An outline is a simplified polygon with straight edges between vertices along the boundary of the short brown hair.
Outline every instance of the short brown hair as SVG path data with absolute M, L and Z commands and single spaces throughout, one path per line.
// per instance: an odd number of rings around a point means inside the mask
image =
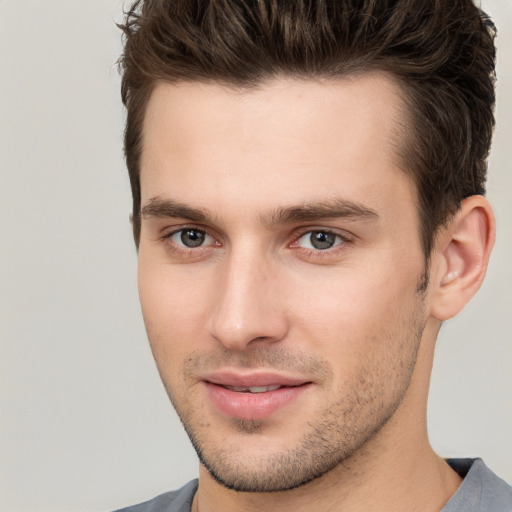
M 458 208 L 465 197 L 484 193 L 487 160 L 494 124 L 494 102 L 495 30 L 491 21 L 469 0 L 137 0 L 128 11 L 123 26 L 125 44 L 120 63 L 122 74 L 122 98 L 127 110 L 124 150 L 133 194 L 133 222 L 135 241 L 138 246 L 140 234 L 140 157 L 142 149 L 142 129 L 147 103 L 157 82 L 203 81 L 220 83 L 237 87 L 251 87 L 281 75 L 312 78 L 340 78 L 359 72 L 380 70 L 390 74 L 402 84 L 412 136 L 405 142 L 401 156 L 418 189 L 422 244 L 426 258 L 430 255 L 436 231 Z

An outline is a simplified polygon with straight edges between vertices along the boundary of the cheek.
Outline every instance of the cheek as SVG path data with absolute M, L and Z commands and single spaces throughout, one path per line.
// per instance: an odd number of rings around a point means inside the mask
M 328 329 L 330 325 L 343 324 L 351 324 L 362 319 L 381 318 L 396 314 L 414 298 L 417 281 L 414 274 L 410 273 L 408 277 L 403 275 L 396 279 L 379 271 L 371 272 L 366 272 L 356 269 L 335 269 L 335 271 L 320 277 L 307 279 L 297 279 L 290 285 L 288 295 L 293 306 L 292 308 L 300 317 L 309 318 L 315 323 L 317 328 Z
M 139 259 L 138 282 L 139 296 L 146 329 L 153 353 L 156 359 L 166 356 L 177 358 L 184 357 L 190 349 L 190 340 L 201 340 L 200 332 L 204 325 L 207 317 L 205 299 L 208 295 L 206 288 L 207 282 L 193 277 L 189 271 L 178 271 L 169 265 L 149 263 L 141 255 Z
M 384 265 L 382 267 L 370 266 L 366 270 L 358 268 L 335 269 L 321 278 L 301 280 L 301 287 L 297 281 L 291 284 L 288 296 L 292 297 L 293 290 L 301 289 L 301 293 L 294 295 L 291 322 L 301 334 L 299 336 L 309 348 L 322 352 L 325 357 L 336 358 L 336 364 L 341 364 L 348 371 L 364 352 L 379 357 L 386 352 L 398 350 L 403 333 L 414 320 L 418 306 L 418 297 L 415 291 L 418 273 L 413 269 L 400 270 Z
M 321 296 L 310 295 L 304 303 L 303 314 L 298 313 L 297 318 L 301 331 L 300 339 L 304 341 L 304 346 L 330 362 L 333 372 L 333 380 L 328 389 L 330 403 L 337 403 L 341 397 L 356 392 L 358 403 L 369 403 L 377 397 L 384 403 L 390 397 L 393 390 L 402 389 L 409 377 L 409 370 L 413 368 L 423 322 L 421 301 L 415 292 L 415 279 L 407 286 L 393 286 L 385 280 L 376 279 L 363 286 L 360 282 L 351 285 L 347 279 L 340 289 Z M 310 321 L 300 323 L 307 310 Z

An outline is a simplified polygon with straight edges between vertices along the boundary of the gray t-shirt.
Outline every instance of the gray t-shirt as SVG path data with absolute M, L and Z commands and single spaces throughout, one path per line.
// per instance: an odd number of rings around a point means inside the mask
M 512 512 L 512 487 L 497 476 L 488 468 L 481 459 L 447 459 L 448 464 L 464 479 L 460 487 L 440 512 Z M 187 484 L 179 490 L 163 494 L 147 502 L 117 511 L 118 512 L 190 512 L 193 498 L 197 489 L 198 483 L 197 479 Z

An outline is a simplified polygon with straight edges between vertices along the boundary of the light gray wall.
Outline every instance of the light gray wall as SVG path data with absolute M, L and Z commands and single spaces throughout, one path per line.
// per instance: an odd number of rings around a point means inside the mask
M 119 82 L 114 63 L 120 51 L 119 34 L 113 23 L 121 20 L 122 3 L 117 0 L 0 0 L 0 261 L 1 265 L 0 448 L 0 509 L 12 512 L 101 512 L 141 500 L 180 485 L 196 475 L 196 459 L 160 385 L 145 338 L 136 292 L 135 277 L 136 258 L 128 223 L 130 191 L 121 153 L 123 115 L 118 94 Z M 485 5 L 500 27 L 500 47 L 498 127 L 491 162 L 489 197 L 497 209 L 498 241 L 486 283 L 477 297 L 459 318 L 444 326 L 439 344 L 430 404 L 431 439 L 435 447 L 445 456 L 481 455 L 496 471 L 512 482 L 511 342 L 512 177 L 508 166 L 512 156 L 512 3 L 508 0 L 489 0 Z

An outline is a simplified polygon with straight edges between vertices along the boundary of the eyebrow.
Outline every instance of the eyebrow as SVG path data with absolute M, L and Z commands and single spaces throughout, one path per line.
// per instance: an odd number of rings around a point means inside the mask
M 212 215 L 208 210 L 204 209 L 193 208 L 181 203 L 168 199 L 163 199 L 158 197 L 154 197 L 149 200 L 142 208 L 140 212 L 141 217 L 174 218 L 180 218 L 191 221 L 205 223 L 212 219 Z
M 263 222 L 270 227 L 304 221 L 314 221 L 341 218 L 369 220 L 377 220 L 379 216 L 376 211 L 360 203 L 343 199 L 336 199 L 277 208 L 272 212 L 263 216 Z M 208 209 L 194 208 L 170 199 L 163 199 L 159 197 L 153 197 L 141 209 L 141 217 L 178 218 L 206 224 L 212 221 L 213 215 Z
M 336 199 L 318 202 L 306 203 L 300 206 L 280 207 L 270 214 L 265 220 L 267 224 L 271 226 L 304 221 L 311 221 L 344 218 L 368 220 L 372 219 L 377 220 L 379 216 L 376 211 L 360 203 L 343 199 Z

